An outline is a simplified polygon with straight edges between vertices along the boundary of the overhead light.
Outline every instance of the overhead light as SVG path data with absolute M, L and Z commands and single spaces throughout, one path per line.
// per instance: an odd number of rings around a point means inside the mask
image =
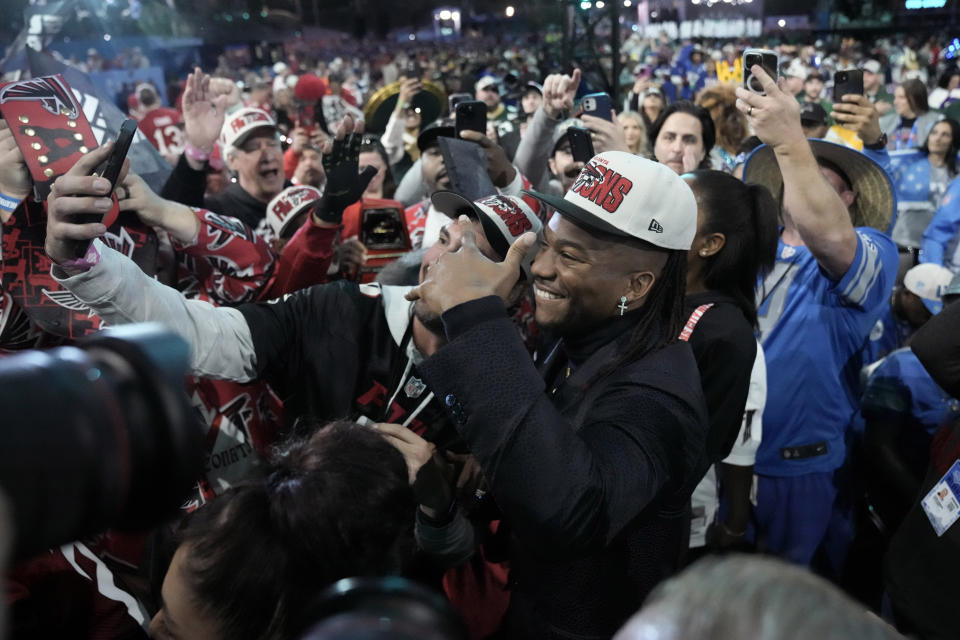
M 451 19 L 455 21 L 459 21 L 461 16 L 460 12 L 457 10 L 455 10 L 451 12 Z
M 453 17 L 451 11 L 444 9 L 439 12 L 439 18 L 442 20 L 449 20 Z
M 592 3 L 588 0 L 583 0 L 580 4 L 580 8 L 583 10 L 587 10 L 591 8 L 592 7 Z
M 511 5 L 506 7 L 505 12 L 506 17 L 510 18 L 514 16 L 515 12 L 515 8 Z
M 416 38 L 415 34 L 411 33 L 412 34 L 409 34 L 408 38 L 410 41 L 414 41 Z
M 103 37 L 104 41 L 110 41 L 111 39 L 111 35 L 109 34 L 104 34 Z
M 632 6 L 632 4 L 631 0 L 624 0 L 623 5 L 623 6 L 628 8 Z
M 596 8 L 600 9 L 604 8 L 605 5 L 604 0 L 597 0 L 595 4 Z
M 786 26 L 786 21 L 783 19 L 779 19 L 777 25 L 782 28 Z

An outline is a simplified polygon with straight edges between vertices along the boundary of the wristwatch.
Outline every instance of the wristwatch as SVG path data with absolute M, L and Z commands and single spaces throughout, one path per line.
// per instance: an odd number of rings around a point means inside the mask
M 888 137 L 886 133 L 882 133 L 882 134 L 878 141 L 870 144 L 864 143 L 864 148 L 867 149 L 877 151 L 882 149 L 886 147 L 888 142 Z

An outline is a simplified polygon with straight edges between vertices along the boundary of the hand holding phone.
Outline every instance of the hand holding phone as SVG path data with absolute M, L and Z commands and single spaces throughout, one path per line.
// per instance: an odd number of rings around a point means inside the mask
M 858 69 L 838 70 L 834 75 L 833 100 L 836 103 L 843 101 L 843 96 L 851 94 L 858 95 L 863 95 L 864 91 L 863 76 L 863 71 Z
M 132 119 L 128 119 L 123 122 L 113 147 L 105 163 L 93 171 L 91 175 L 107 179 L 110 183 L 110 188 L 105 197 L 112 197 L 121 173 L 131 143 L 137 128 L 137 122 Z M 71 222 L 75 224 L 103 223 L 110 224 L 105 219 L 110 212 L 103 213 L 83 213 L 71 215 Z M 91 241 L 76 241 L 71 244 L 71 251 L 75 259 L 79 259 L 84 257 Z
M 487 115 L 486 104 L 481 101 L 471 100 L 458 103 L 455 108 L 455 137 L 460 138 L 460 132 L 467 130 L 474 131 L 485 136 L 487 133 Z
M 115 188 L 135 133 L 137 130 L 137 122 L 132 119 L 126 119 L 122 124 L 113 148 L 107 161 L 99 171 L 95 171 L 93 175 L 105 178 L 111 182 L 111 194 Z
M 111 184 L 108 179 L 99 180 L 93 177 L 101 174 L 95 169 L 100 165 L 106 165 L 114 147 L 104 145 L 85 154 L 64 174 L 57 178 L 47 199 L 47 226 L 44 247 L 47 254 L 54 262 L 69 267 L 85 267 L 90 265 L 73 261 L 84 260 L 92 239 L 103 234 L 104 227 L 110 224 L 105 218 L 118 210 L 111 198 L 112 193 Z
M 779 74 L 779 58 L 777 53 L 771 50 L 757 49 L 746 49 L 743 54 L 743 70 L 744 76 L 743 85 L 745 89 L 759 95 L 765 95 L 765 92 L 759 80 L 753 76 L 752 71 L 753 66 L 758 65 L 776 82 Z
M 581 115 L 590 115 L 612 121 L 612 101 L 609 95 L 605 93 L 592 93 L 583 97 L 581 101 Z
M 570 149 L 572 157 L 575 162 L 587 163 L 595 154 L 589 130 L 579 127 L 572 126 L 567 128 L 567 136 L 570 143 Z

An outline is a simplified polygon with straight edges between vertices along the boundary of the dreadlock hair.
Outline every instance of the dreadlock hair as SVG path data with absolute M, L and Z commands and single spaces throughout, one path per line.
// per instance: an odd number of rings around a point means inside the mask
M 686 250 L 666 250 L 639 240 L 634 240 L 635 246 L 641 246 L 644 250 L 661 252 L 667 254 L 665 264 L 657 276 L 642 308 L 641 317 L 633 331 L 628 343 L 613 366 L 603 373 L 604 375 L 678 340 L 683 326 L 683 310 L 686 282 Z
M 757 326 L 755 291 L 757 281 L 774 266 L 778 240 L 777 203 L 765 187 L 754 184 L 746 184 L 723 172 L 711 170 L 699 170 L 692 173 L 693 179 L 690 185 L 696 198 L 699 211 L 704 215 L 701 234 L 722 233 L 726 242 L 720 251 L 706 259 L 703 272 L 703 284 L 707 289 L 720 292 L 732 297 L 751 324 Z

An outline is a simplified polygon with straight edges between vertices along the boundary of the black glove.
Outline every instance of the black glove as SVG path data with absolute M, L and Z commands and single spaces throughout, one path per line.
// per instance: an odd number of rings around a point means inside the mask
M 334 139 L 331 152 L 323 155 L 322 162 L 326 175 L 326 184 L 323 196 L 315 207 L 315 214 L 320 220 L 332 224 L 340 224 L 345 209 L 360 198 L 377 171 L 375 167 L 368 166 L 358 173 L 358 161 L 361 135 L 353 133 L 344 137 L 342 140 Z

